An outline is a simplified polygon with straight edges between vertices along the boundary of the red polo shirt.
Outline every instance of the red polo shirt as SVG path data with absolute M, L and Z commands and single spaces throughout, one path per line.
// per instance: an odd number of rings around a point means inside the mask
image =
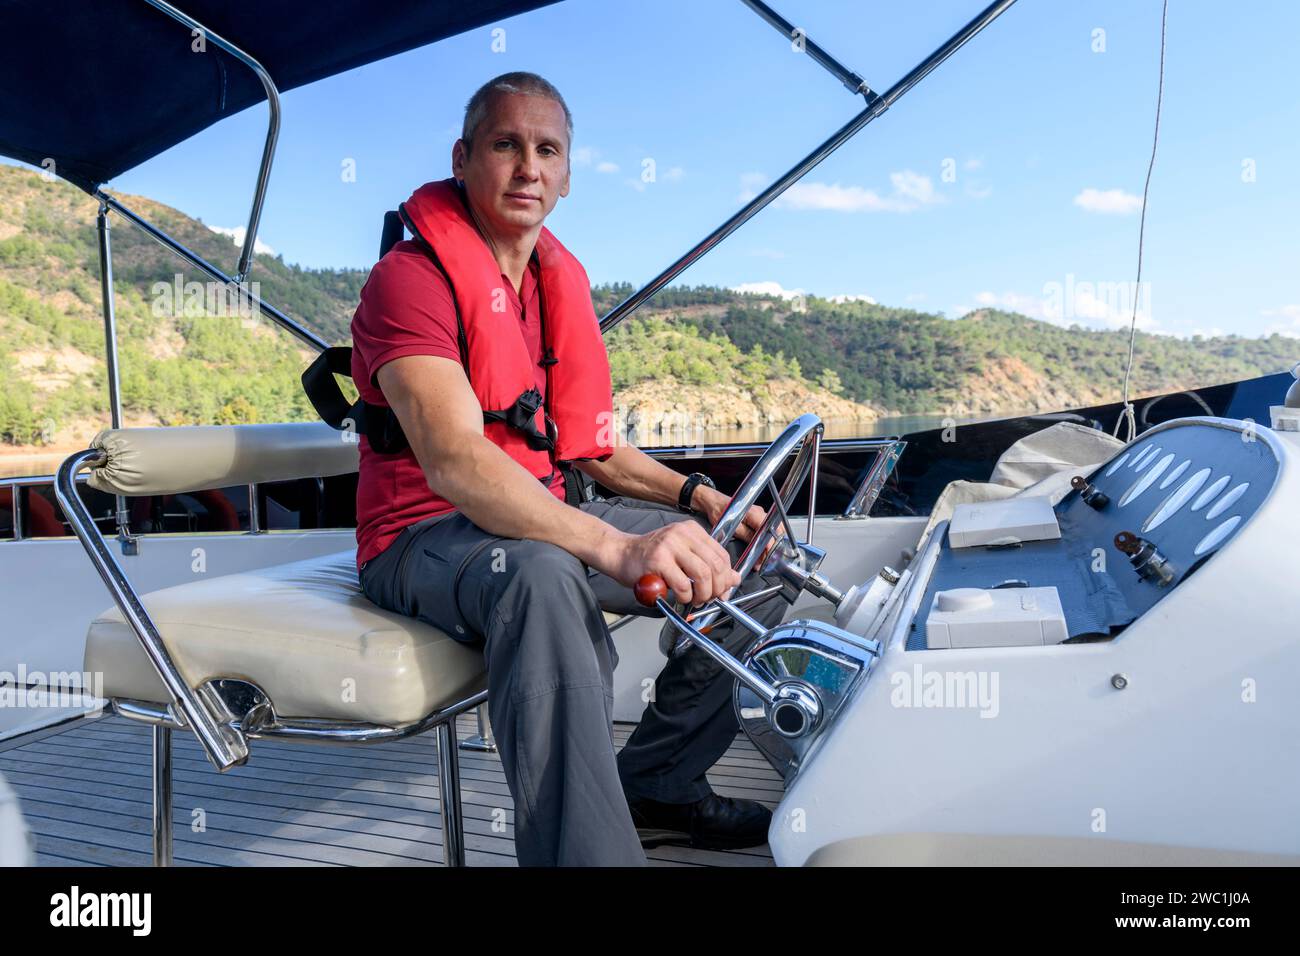
M 451 291 L 441 272 L 414 242 L 402 240 L 371 269 L 351 324 L 353 346 L 351 372 L 356 387 L 367 404 L 387 405 L 374 377 L 383 364 L 407 355 L 434 355 L 460 362 L 456 317 Z M 452 509 L 434 499 L 418 461 L 409 447 L 397 455 L 377 455 L 363 436 L 359 446 L 360 456 L 357 507 L 358 566 L 380 554 L 405 526 Z M 517 295 L 511 282 L 502 275 L 510 307 L 521 322 L 526 343 L 535 363 L 540 363 L 542 355 L 537 263 L 531 259 Z M 538 364 L 535 369 L 538 392 L 546 393 L 546 370 Z M 549 489 L 563 501 L 564 480 L 558 472 Z

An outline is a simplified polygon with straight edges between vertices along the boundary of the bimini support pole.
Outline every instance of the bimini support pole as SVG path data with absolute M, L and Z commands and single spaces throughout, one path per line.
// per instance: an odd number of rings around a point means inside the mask
M 97 216 L 97 229 L 101 279 L 102 310 L 106 350 L 105 354 L 111 428 L 117 429 L 123 426 L 119 367 L 116 340 L 115 309 L 112 263 L 111 228 L 107 205 L 101 201 Z M 119 494 L 115 496 L 115 521 L 123 554 L 130 555 L 138 553 L 139 542 L 130 532 L 126 498 Z
M 608 333 L 665 286 L 712 249 L 881 114 L 932 71 L 1010 7 L 1016 0 L 995 0 L 881 96 L 870 100 L 865 108 L 725 222 L 652 280 L 617 306 L 600 321 L 601 334 Z
M 250 270 L 271 167 L 280 128 L 280 103 L 277 88 L 265 68 L 253 57 L 165 0 L 145 0 L 149 4 L 192 30 L 200 33 L 205 42 L 210 42 L 245 64 L 256 74 L 264 87 L 270 112 L 268 129 L 257 179 L 252 207 L 234 279 L 235 284 L 242 285 Z
M 310 347 L 322 352 L 329 344 L 320 337 L 253 293 L 246 285 L 236 286 L 234 279 L 107 193 L 97 189 L 94 196 L 111 210 L 127 220 L 164 248 L 193 265 L 211 279 L 238 290 L 251 307 L 266 315 Z
M 252 56 L 165 0 L 145 0 L 152 6 L 203 36 L 205 42 L 209 41 L 245 64 L 258 76 L 266 93 L 270 115 L 250 216 L 235 274 L 230 276 L 189 249 L 101 189 L 96 189 L 94 195 L 101 205 L 128 220 L 165 248 L 191 263 L 210 278 L 235 291 L 252 307 L 265 314 L 310 347 L 322 352 L 328 345 L 324 340 L 254 294 L 245 284 L 251 265 L 271 167 L 278 138 L 281 111 L 278 90 L 266 69 Z M 115 344 L 110 343 L 110 352 L 115 354 Z
M 810 38 L 800 29 L 795 27 L 762 0 L 741 0 L 786 38 L 799 45 L 798 48 L 839 80 L 851 93 L 863 95 L 869 104 L 877 97 L 871 90 L 865 80 L 839 62 Z

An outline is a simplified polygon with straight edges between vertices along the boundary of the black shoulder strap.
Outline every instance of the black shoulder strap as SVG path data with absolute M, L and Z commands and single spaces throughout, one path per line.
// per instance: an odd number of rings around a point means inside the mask
M 394 454 L 405 450 L 409 445 L 396 415 L 391 408 L 370 404 L 359 398 L 355 403 L 348 403 L 334 375 L 351 376 L 351 347 L 338 346 L 327 348 L 310 364 L 301 377 L 304 390 L 311 404 L 323 421 L 338 430 L 366 435 L 372 449 L 381 454 Z
M 337 429 L 344 429 L 349 418 L 358 429 L 357 415 L 363 412 L 361 408 L 362 403 L 349 403 L 334 377 L 335 374 L 351 377 L 351 347 L 326 347 L 301 375 L 302 384 L 311 404 L 323 421 Z
M 385 213 L 380 244 L 379 257 L 383 258 L 404 236 L 402 219 L 396 211 L 389 211 Z

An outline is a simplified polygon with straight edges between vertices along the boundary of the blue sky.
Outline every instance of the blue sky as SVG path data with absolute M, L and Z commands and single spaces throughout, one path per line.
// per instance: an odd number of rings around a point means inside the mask
M 594 282 L 648 280 L 739 207 L 747 190 L 780 174 L 857 111 L 862 103 L 737 0 L 569 1 L 502 22 L 506 50 L 494 53 L 491 26 L 288 93 L 260 239 L 289 261 L 306 265 L 368 267 L 374 260 L 382 215 L 424 181 L 447 176 L 467 97 L 485 79 L 513 69 L 537 70 L 562 90 L 576 118 L 574 185 L 547 224 L 584 263 Z M 886 304 L 957 315 L 975 305 L 1000 305 L 1068 324 L 1127 326 L 1138 229 L 1137 203 L 1150 154 L 1161 18 L 1159 0 L 1023 0 L 816 170 L 781 205 L 768 208 L 678 280 L 730 286 L 764 282 L 821 295 L 864 295 Z M 1204 0 L 1172 0 L 1163 117 L 1147 222 L 1142 326 L 1170 334 L 1300 332 L 1300 67 L 1293 46 L 1300 29 L 1300 4 L 1251 0 L 1229 7 Z M 777 10 L 882 91 L 984 5 L 970 0 L 870 3 L 841 0 L 773 0 Z M 149 195 L 215 225 L 234 227 L 245 221 L 267 112 L 258 105 L 114 180 L 112 190 Z M 655 163 L 656 182 L 639 180 L 645 159 Z M 343 181 L 344 161 L 355 160 L 356 182 Z

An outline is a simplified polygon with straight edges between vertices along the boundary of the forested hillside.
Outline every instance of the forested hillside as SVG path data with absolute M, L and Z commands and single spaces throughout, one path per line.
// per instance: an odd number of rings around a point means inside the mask
M 811 296 L 800 313 L 783 300 L 709 287 L 672 287 L 608 337 L 616 395 L 643 424 L 673 413 L 704 417 L 710 427 L 759 422 L 788 413 L 793 404 L 858 421 L 893 412 L 962 415 L 1062 408 L 1116 399 L 1127 343 L 1126 333 L 1067 329 L 999 311 L 979 311 L 959 319 L 859 302 L 839 304 Z M 0 165 L 0 446 L 51 447 L 83 440 L 108 421 L 94 201 L 74 188 L 26 170 Z M 123 400 L 128 424 L 229 423 L 313 418 L 298 381 L 311 353 L 268 320 L 187 297 L 184 284 L 204 277 L 127 223 L 113 220 L 116 308 Z M 1192 341 L 1140 334 L 1134 382 L 1139 395 L 1245 378 L 1290 367 L 1300 350 L 1295 339 L 1227 337 Z M 331 342 L 344 342 L 366 271 L 305 269 L 259 254 L 252 275 L 263 297 Z M 179 212 L 140 196 L 124 201 L 214 264 L 230 271 L 238 251 L 229 239 Z M 628 283 L 593 288 L 597 313 L 602 315 L 634 290 Z

